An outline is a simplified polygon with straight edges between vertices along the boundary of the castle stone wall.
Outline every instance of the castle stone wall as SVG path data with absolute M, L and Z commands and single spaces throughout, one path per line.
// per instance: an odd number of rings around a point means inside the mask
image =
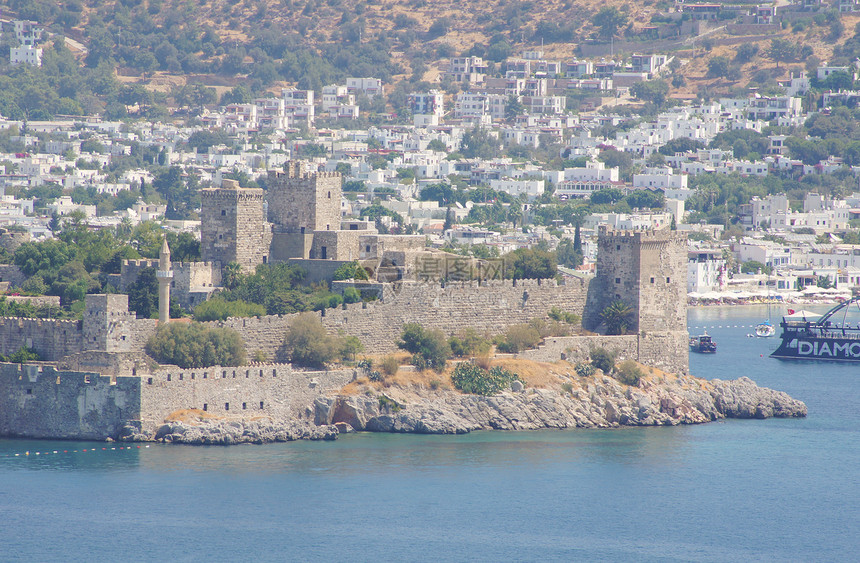
M 296 418 L 313 420 L 312 405 L 316 398 L 335 392 L 355 378 L 352 369 L 312 372 L 294 371 L 290 365 L 277 364 L 244 366 L 236 368 L 215 367 L 187 370 L 174 367 L 156 371 L 151 375 L 109 377 L 92 373 L 56 370 L 52 366 L 0 364 L 0 436 L 38 438 L 103 440 L 108 437 L 117 438 L 124 426 L 131 425 L 148 433 L 155 432 L 169 414 L 182 409 L 201 409 L 225 419 L 248 419 L 263 417 L 282 420 Z
M 334 272 L 340 267 L 349 263 L 349 261 L 333 260 L 316 260 L 294 259 L 290 259 L 286 261 L 291 265 L 301 268 L 308 273 L 303 280 L 304 283 L 311 283 L 328 282 L 333 279 Z
M 0 317 L 0 354 L 9 355 L 23 346 L 35 349 L 43 360 L 50 361 L 56 361 L 66 356 L 80 351 L 83 346 L 83 337 L 81 322 L 70 320 L 40 319 L 9 317 Z
M 235 418 L 270 417 L 274 419 L 305 418 L 313 419 L 311 408 L 315 399 L 328 393 L 337 391 L 355 378 L 353 369 L 308 372 L 293 370 L 290 364 L 261 364 L 238 367 L 214 367 L 195 369 L 183 369 L 176 367 L 162 369 L 141 378 L 141 425 L 146 432 L 156 429 L 170 413 L 184 409 L 204 410 L 216 416 Z
M 323 311 L 321 317 L 322 324 L 333 334 L 340 332 L 358 337 L 364 344 L 368 353 L 388 353 L 396 350 L 396 343 L 405 323 L 416 322 L 430 329 L 438 329 L 450 335 L 470 327 L 482 332 L 498 334 L 513 324 L 524 323 L 535 317 L 545 317 L 553 306 L 579 314 L 584 310 L 588 287 L 580 281 L 573 281 L 566 285 L 559 285 L 553 280 L 485 281 L 480 287 L 477 282 L 440 284 L 412 282 L 401 282 L 382 302 L 358 303 Z M 251 356 L 258 350 L 270 358 L 282 358 L 282 346 L 286 330 L 295 315 L 285 315 L 256 318 L 234 318 L 210 324 L 233 328 L 242 336 Z
M 49 366 L 9 364 L 0 364 L 0 435 L 13 437 L 102 440 L 117 435 L 126 421 L 140 419 L 140 377 L 121 377 L 113 378 L 92 373 L 70 372 L 60 372 Z
M 559 337 L 548 337 L 539 348 L 522 352 L 517 356 L 535 361 L 552 362 L 564 359 L 573 363 L 588 361 L 590 349 L 601 347 L 616 354 L 616 361 L 633 360 L 672 373 L 689 373 L 687 332 L 671 331 L 662 331 L 619 336 L 598 335 Z
M 522 352 L 517 356 L 531 360 L 545 362 L 555 362 L 563 359 L 575 363 L 588 360 L 590 349 L 602 347 L 609 351 L 617 354 L 616 361 L 622 361 L 628 359 L 636 360 L 638 357 L 639 335 L 627 335 L 609 336 L 605 335 L 585 336 L 578 335 L 563 337 L 548 337 L 539 348 Z

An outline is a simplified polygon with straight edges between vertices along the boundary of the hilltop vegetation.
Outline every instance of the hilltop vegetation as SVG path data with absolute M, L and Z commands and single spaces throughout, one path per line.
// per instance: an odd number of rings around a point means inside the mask
M 3 69 L 0 113 L 8 117 L 38 119 L 54 115 L 103 112 L 110 119 L 128 114 L 155 119 L 167 116 L 167 106 L 191 113 L 196 106 L 241 101 L 288 84 L 315 90 L 350 76 L 375 76 L 389 85 L 387 99 L 359 99 L 363 112 L 403 112 L 408 91 L 437 84 L 454 93 L 459 86 L 438 82 L 451 56 L 478 55 L 488 60 L 490 74 L 501 73 L 501 61 L 526 49 L 542 49 L 548 58 L 573 59 L 582 43 L 614 41 L 629 43 L 618 55 L 650 44 L 648 28 L 682 22 L 667 15 L 673 6 L 667 1 L 631 3 L 614 1 L 598 5 L 584 0 L 487 1 L 455 4 L 449 1 L 405 0 L 346 2 L 342 0 L 124 0 L 104 1 L 2 0 L 3 16 L 36 20 L 49 31 L 43 69 Z M 782 31 L 746 38 L 718 33 L 670 48 L 679 58 L 659 97 L 714 97 L 753 87 L 766 91 L 792 71 L 813 68 L 823 61 L 850 61 L 860 54 L 860 36 L 854 33 L 858 17 L 824 10 L 784 25 Z M 71 51 L 56 39 L 65 35 L 86 47 Z M 8 57 L 8 49 L 2 48 L 0 58 Z

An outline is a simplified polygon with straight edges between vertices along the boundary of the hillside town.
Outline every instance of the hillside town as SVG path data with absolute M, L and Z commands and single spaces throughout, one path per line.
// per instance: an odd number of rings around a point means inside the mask
M 637 102 L 655 100 L 649 86 L 678 70 L 675 56 L 635 54 L 617 59 L 550 60 L 538 49 L 510 57 L 491 75 L 487 61 L 475 56 L 451 58 L 437 88 L 408 94 L 408 123 L 396 115 L 370 123 L 357 102 L 382 97 L 388 85 L 374 77 L 352 77 L 317 91 L 292 88 L 244 102 L 199 106 L 192 120 L 110 120 L 95 116 L 30 120 L 0 118 L 0 225 L 6 229 L 5 248 L 10 259 L 22 242 L 52 239 L 64 217 L 81 217 L 89 230 L 123 230 L 148 225 L 201 239 L 200 193 L 237 181 L 245 188 L 267 187 L 267 178 L 299 160 L 306 171 L 342 175 L 339 209 L 328 218 L 325 229 L 359 229 L 384 235 L 412 235 L 410 244 L 477 258 L 502 256 L 524 247 L 558 252 L 576 242 L 576 254 L 558 255 L 559 276 L 593 275 L 598 226 L 632 230 L 670 228 L 689 233 L 688 290 L 691 303 L 824 300 L 847 295 L 860 283 L 860 160 L 829 154 L 814 154 L 793 132 L 816 121 L 836 120 L 854 95 L 853 90 L 827 90 L 810 105 L 810 93 L 842 76 L 856 82 L 858 67 L 821 64 L 812 73 L 798 72 L 775 93 L 677 103 L 650 115 L 630 112 Z M 35 21 L 15 21 L 11 27 L 20 46 L 11 48 L 12 64 L 41 64 L 41 30 Z M 272 258 L 367 259 L 357 252 L 320 254 L 273 252 Z M 143 99 L 128 99 L 128 114 L 142 109 Z M 13 274 L 8 292 L 20 293 Z M 727 193 L 734 184 L 745 186 L 738 194 Z

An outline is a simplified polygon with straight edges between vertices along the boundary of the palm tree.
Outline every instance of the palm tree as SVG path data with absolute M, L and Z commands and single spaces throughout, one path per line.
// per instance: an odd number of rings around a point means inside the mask
M 225 288 L 229 290 L 233 290 L 241 283 L 242 273 L 241 266 L 235 262 L 230 262 L 224 267 L 223 283 Z
M 634 311 L 633 308 L 621 300 L 616 300 L 604 309 L 600 315 L 606 325 L 608 334 L 613 335 L 625 335 L 629 326 L 630 317 Z

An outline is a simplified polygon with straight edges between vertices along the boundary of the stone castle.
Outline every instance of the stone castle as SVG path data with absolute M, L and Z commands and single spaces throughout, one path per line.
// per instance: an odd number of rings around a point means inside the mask
M 88 295 L 83 321 L 0 318 L 0 353 L 9 354 L 23 346 L 35 349 L 46 362 L 39 365 L 0 365 L 0 435 L 92 438 L 117 437 L 125 426 L 150 431 L 172 412 L 184 409 L 200 409 L 227 416 L 302 417 L 315 396 L 339 389 L 352 378 L 352 371 L 299 372 L 284 363 L 283 336 L 295 315 L 234 318 L 212 324 L 234 328 L 243 339 L 250 357 L 263 355 L 277 364 L 183 370 L 175 367 L 158 367 L 143 353 L 147 341 L 166 319 L 166 307 L 171 291 L 187 307 L 206 299 L 220 284 L 222 266 L 235 261 L 246 271 L 264 263 L 294 260 L 325 277 L 339 264 L 358 259 L 382 280 L 381 300 L 348 305 L 316 313 L 329 332 L 357 336 L 370 354 L 393 352 L 404 323 L 414 322 L 452 334 L 469 327 L 495 335 L 511 325 L 546 317 L 552 306 L 582 316 L 584 328 L 600 333 L 602 309 L 619 299 L 633 309 L 629 334 L 621 336 L 600 335 L 551 338 L 541 348 L 523 354 L 536 360 L 584 359 L 591 347 L 604 346 L 618 351 L 621 357 L 683 374 L 688 370 L 685 287 L 686 243 L 683 235 L 670 230 L 625 232 L 601 228 L 598 235 L 599 250 L 596 277 L 566 281 L 485 279 L 459 282 L 416 276 L 415 258 L 423 255 L 423 236 L 380 235 L 361 222 L 340 221 L 340 175 L 304 172 L 298 164 L 289 164 L 285 173 L 269 173 L 268 193 L 225 180 L 221 188 L 202 190 L 202 263 L 171 263 L 166 245 L 159 261 L 126 261 L 119 279 L 121 287 L 128 287 L 143 267 L 157 268 L 162 320 L 138 319 L 129 310 L 126 294 Z

